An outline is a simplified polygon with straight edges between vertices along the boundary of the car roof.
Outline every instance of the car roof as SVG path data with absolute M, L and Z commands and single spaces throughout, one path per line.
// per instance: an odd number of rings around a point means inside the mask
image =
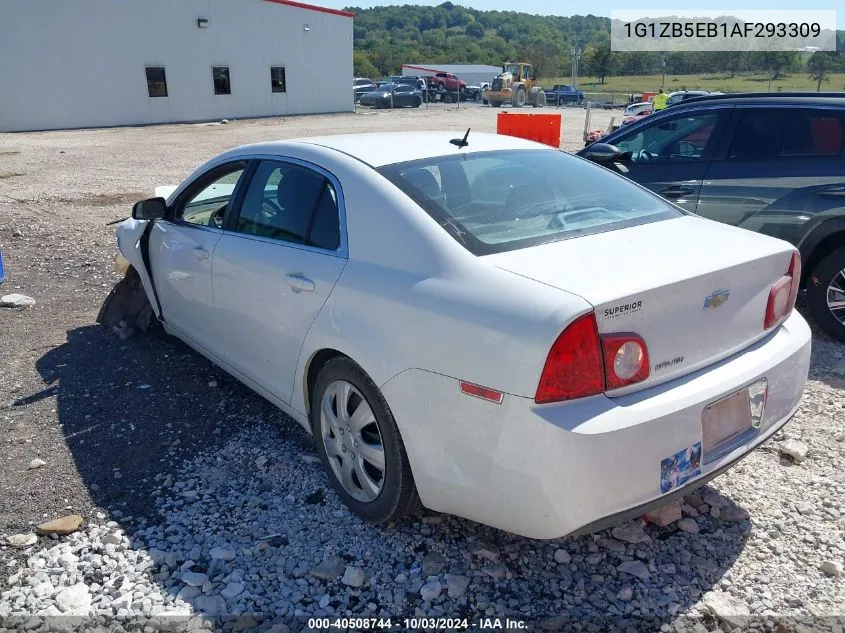
M 751 105 L 761 104 L 776 105 L 838 105 L 845 106 L 845 92 L 818 93 L 814 92 L 784 92 L 776 93 L 759 92 L 755 93 L 726 93 L 718 94 L 714 93 L 688 98 L 674 108 L 686 107 L 701 103 L 713 101 L 724 103 Z
M 488 151 L 530 149 L 554 149 L 541 144 L 510 136 L 469 131 L 468 146 L 460 149 L 449 141 L 453 139 L 462 139 L 467 130 L 456 130 L 451 132 L 384 132 L 380 133 L 336 135 L 299 139 L 299 142 L 322 146 L 342 152 L 375 167 L 454 154 L 460 152 L 466 154 Z
M 466 133 L 465 129 L 448 132 L 437 131 L 423 132 L 389 132 L 331 135 L 270 142 L 243 146 L 225 153 L 231 157 L 259 152 L 285 154 L 285 150 L 291 143 L 315 145 L 335 150 L 359 160 L 375 168 L 392 164 L 452 155 L 502 150 L 537 150 L 560 151 L 548 146 L 511 136 L 469 131 L 468 146 L 460 149 L 449 141 L 453 139 L 462 139 Z

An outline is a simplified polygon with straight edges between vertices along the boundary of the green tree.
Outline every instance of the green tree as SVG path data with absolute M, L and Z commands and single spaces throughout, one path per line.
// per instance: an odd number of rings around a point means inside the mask
M 819 51 L 814 53 L 807 63 L 807 68 L 810 72 L 810 78 L 817 82 L 817 92 L 820 92 L 820 88 L 823 81 L 829 81 L 831 72 L 836 68 L 836 62 L 835 53 Z
M 368 77 L 372 78 L 378 76 L 379 72 L 370 59 L 367 54 L 361 51 L 355 51 L 353 57 L 354 75 L 357 77 Z
M 601 33 L 594 43 L 588 45 L 584 53 L 581 61 L 584 73 L 599 77 L 600 83 L 604 84 L 606 77 L 614 72 L 617 62 L 616 55 L 611 51 L 609 34 Z
M 466 34 L 471 37 L 478 39 L 483 38 L 485 34 L 485 29 L 483 25 L 478 22 L 473 21 L 466 26 Z

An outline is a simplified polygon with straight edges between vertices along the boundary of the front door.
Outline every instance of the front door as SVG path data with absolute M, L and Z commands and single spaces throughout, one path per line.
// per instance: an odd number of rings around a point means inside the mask
M 150 259 L 153 277 L 165 322 L 180 334 L 206 350 L 217 353 L 212 300 L 212 271 L 214 250 L 223 233 L 222 220 L 245 168 L 244 163 L 235 163 L 216 168 L 189 186 L 173 205 L 170 219 L 156 222 L 150 235 Z
M 225 359 L 230 365 L 285 402 L 290 402 L 298 358 L 307 332 L 329 296 L 347 261 L 345 233 L 340 220 L 341 194 L 337 180 L 318 168 L 291 161 L 266 160 L 259 163 L 251 180 L 237 217 L 216 246 L 214 258 L 214 293 L 215 311 L 226 331 Z
M 618 147 L 620 151 L 633 153 L 626 176 L 691 212 L 696 211 L 700 189 L 710 157 L 725 126 L 729 109 L 723 108 L 709 108 L 677 115 L 637 125 L 635 129 L 607 141 Z

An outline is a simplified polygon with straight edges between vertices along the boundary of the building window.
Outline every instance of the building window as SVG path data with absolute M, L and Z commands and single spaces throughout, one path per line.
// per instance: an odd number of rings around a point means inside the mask
M 285 67 L 281 66 L 274 66 L 270 68 L 271 74 L 271 89 L 273 93 L 282 93 L 286 92 Z
M 229 67 L 212 67 L 213 75 L 214 95 L 231 95 L 229 69 Z
M 165 71 L 165 67 L 146 67 L 146 77 L 149 97 L 168 97 Z

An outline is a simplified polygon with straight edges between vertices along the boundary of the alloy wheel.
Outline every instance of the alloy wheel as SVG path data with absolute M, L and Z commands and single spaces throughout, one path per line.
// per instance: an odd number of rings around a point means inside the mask
M 321 402 L 320 423 L 322 440 L 332 472 L 347 492 L 358 501 L 370 502 L 377 498 L 384 484 L 385 474 L 385 451 L 378 423 L 370 406 L 360 392 L 350 383 L 343 379 L 331 383 L 325 391 Z
M 828 308 L 835 319 L 845 326 L 845 268 L 837 273 L 832 279 L 827 289 L 826 298 Z

